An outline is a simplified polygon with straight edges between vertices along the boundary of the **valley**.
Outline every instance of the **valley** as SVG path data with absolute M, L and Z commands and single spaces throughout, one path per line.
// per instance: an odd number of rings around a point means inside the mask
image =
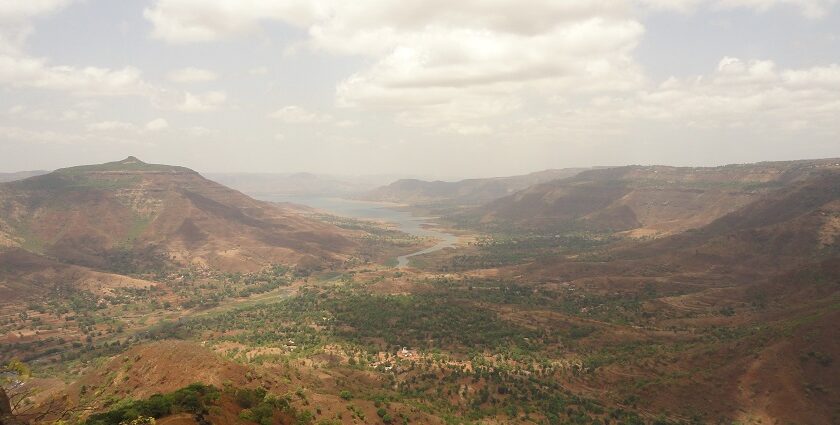
M 412 212 L 405 210 L 408 205 L 383 202 L 356 200 L 332 197 L 292 196 L 283 194 L 253 194 L 258 199 L 271 202 L 286 202 L 310 207 L 324 212 L 354 219 L 376 222 L 408 235 L 433 241 L 434 245 L 396 258 L 396 264 L 399 268 L 408 266 L 410 257 L 427 254 L 456 246 L 459 242 L 459 237 L 454 234 L 435 229 L 433 219 L 426 217 L 419 217 Z
M 444 202 L 407 201 L 400 205 L 282 193 L 241 194 L 179 167 L 157 166 L 132 158 L 112 163 L 72 168 L 0 185 L 0 227 L 5 243 L 0 254 L 0 361 L 21 360 L 32 373 L 6 372 L 20 382 L 8 391 L 21 402 L 18 418 L 113 425 L 148 416 L 160 423 L 403 424 L 701 424 L 834 423 L 840 418 L 840 382 L 837 378 L 840 307 L 840 161 L 835 159 L 752 164 L 712 168 L 632 167 L 589 169 L 532 185 L 478 204 L 468 191 Z
M 378 0 L 0 0 L 0 425 L 840 425 L 840 0 L 506 0 L 476 1 Z

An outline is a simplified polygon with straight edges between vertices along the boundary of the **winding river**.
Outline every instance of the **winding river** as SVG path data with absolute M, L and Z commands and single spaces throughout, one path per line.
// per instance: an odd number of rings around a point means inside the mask
M 430 218 L 413 216 L 410 212 L 394 209 L 399 205 L 395 204 L 342 199 L 344 198 L 282 195 L 263 195 L 255 197 L 266 201 L 279 202 L 289 202 L 304 205 L 338 215 L 358 219 L 373 220 L 391 223 L 400 231 L 420 237 L 436 239 L 438 241 L 434 246 L 402 256 L 397 257 L 397 267 L 401 268 L 408 267 L 410 257 L 434 252 L 457 244 L 458 236 L 426 227 L 430 222 Z

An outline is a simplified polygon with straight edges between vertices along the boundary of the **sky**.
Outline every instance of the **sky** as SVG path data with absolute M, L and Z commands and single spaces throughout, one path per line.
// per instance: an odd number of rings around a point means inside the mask
M 204 172 L 309 172 L 346 175 L 391 174 L 452 178 L 512 175 L 550 168 L 603 165 L 654 164 L 693 166 L 840 156 L 840 0 L 457 0 L 0 0 L 0 171 L 44 169 L 117 160 L 132 154 L 148 162 L 183 165 Z

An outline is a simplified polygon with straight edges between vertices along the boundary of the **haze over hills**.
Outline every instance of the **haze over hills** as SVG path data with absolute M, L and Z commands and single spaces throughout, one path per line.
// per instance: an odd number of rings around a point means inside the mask
M 352 176 L 336 176 L 307 173 L 275 173 L 205 173 L 207 178 L 252 196 L 279 195 L 327 197 L 348 196 L 364 192 L 392 181 L 397 177 L 386 175 Z
M 187 168 L 144 163 L 133 156 L 121 161 L 97 165 L 66 168 L 47 174 L 0 185 L 0 240 L 5 246 L 21 248 L 62 261 L 106 270 L 127 271 L 160 267 L 166 264 L 208 266 L 222 270 L 254 270 L 271 263 L 295 264 L 304 261 L 319 263 L 342 261 L 354 248 L 348 232 L 331 225 L 304 217 L 293 209 L 257 201 L 209 180 Z
M 415 179 L 404 179 L 396 181 L 386 186 L 375 189 L 359 196 L 358 199 L 421 205 L 457 204 L 461 205 L 480 204 L 505 196 L 532 185 L 544 182 L 573 176 L 587 169 L 585 168 L 561 169 L 545 170 L 523 175 L 506 177 L 467 179 L 453 182 L 445 181 L 426 181 Z
M 25 171 L 4 173 L 0 173 L 0 183 L 13 181 L 20 180 L 30 177 L 41 175 L 49 173 L 49 171 L 41 170 L 36 170 L 32 171 Z
M 474 225 L 547 230 L 577 227 L 612 232 L 624 232 L 632 236 L 658 236 L 677 233 L 702 226 L 738 209 L 785 185 L 794 183 L 825 171 L 837 171 L 840 167 L 840 159 L 826 160 L 774 162 L 701 168 L 695 167 L 631 166 L 585 171 L 573 177 L 539 184 L 481 206 L 456 217 Z

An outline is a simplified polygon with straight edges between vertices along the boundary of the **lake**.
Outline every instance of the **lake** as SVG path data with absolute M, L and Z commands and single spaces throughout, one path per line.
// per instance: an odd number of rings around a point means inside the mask
M 409 212 L 396 209 L 399 205 L 386 203 L 352 200 L 334 197 L 324 197 L 272 194 L 264 194 L 254 197 L 265 201 L 278 202 L 289 202 L 304 205 L 331 213 L 335 215 L 357 219 L 381 221 L 391 223 L 400 231 L 420 237 L 430 238 L 438 240 L 436 245 L 422 250 L 398 257 L 396 266 L 402 268 L 407 266 L 411 257 L 433 252 L 456 245 L 458 237 L 452 234 L 424 227 L 427 223 L 432 225 L 430 217 L 418 217 Z

